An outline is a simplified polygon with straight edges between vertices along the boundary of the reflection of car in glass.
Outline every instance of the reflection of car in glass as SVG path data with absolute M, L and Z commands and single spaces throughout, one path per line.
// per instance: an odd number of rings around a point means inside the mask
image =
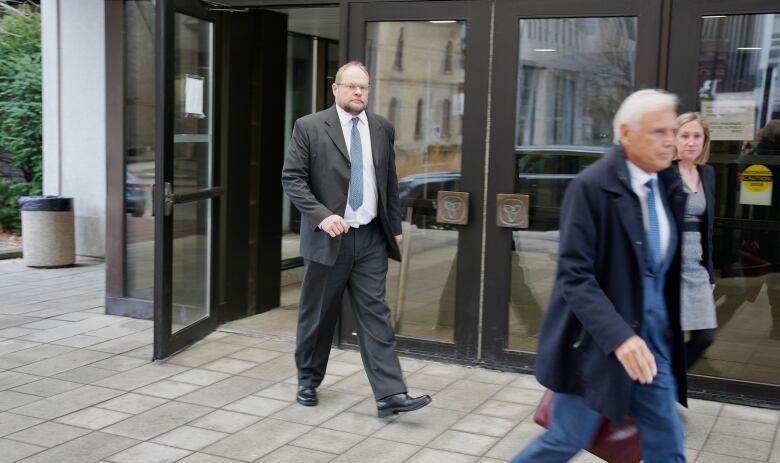
M 404 219 L 408 208 L 413 208 L 412 223 L 420 228 L 450 228 L 444 225 L 436 223 L 436 203 L 438 191 L 455 191 L 459 190 L 460 171 L 444 171 L 413 174 L 404 177 L 399 180 L 399 195 L 401 207 L 401 214 Z
M 144 215 L 145 205 L 146 199 L 144 189 L 146 185 L 139 182 L 136 176 L 131 172 L 127 171 L 125 181 L 125 212 L 133 217 L 140 217 Z
M 593 147 L 573 145 L 518 146 L 515 151 L 516 159 L 515 171 L 516 175 L 515 192 L 530 195 L 529 229 L 538 231 L 543 230 L 556 230 L 558 227 L 560 208 L 566 188 L 570 182 L 578 173 L 597 160 L 607 151 L 608 147 Z M 401 213 L 405 218 L 407 207 L 413 207 L 413 223 L 421 228 L 449 228 L 435 222 L 436 213 L 435 204 L 439 190 L 452 191 L 459 190 L 460 172 L 456 171 L 416 173 L 399 179 L 399 194 L 401 201 Z
M 516 176 L 515 192 L 530 195 L 529 225 L 531 230 L 554 230 L 558 228 L 560 209 L 565 191 L 568 185 L 574 177 L 588 166 L 603 156 L 609 147 L 595 147 L 572 145 L 544 145 L 516 147 Z

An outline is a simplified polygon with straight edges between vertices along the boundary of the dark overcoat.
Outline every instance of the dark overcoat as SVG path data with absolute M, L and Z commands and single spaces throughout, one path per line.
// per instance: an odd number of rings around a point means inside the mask
M 334 214 L 343 217 L 346 209 L 351 170 L 350 158 L 336 108 L 332 106 L 328 109 L 298 119 L 295 124 L 285 160 L 281 178 L 283 189 L 301 214 L 300 251 L 302 258 L 329 266 L 333 265 L 337 257 L 343 234 L 333 238 L 317 227 L 325 218 Z M 400 253 L 394 237 L 402 233 L 394 148 L 394 128 L 390 122 L 378 115 L 366 112 L 367 116 L 378 197 L 377 215 L 380 219 L 390 258 L 400 260 Z
M 622 146 L 613 146 L 604 157 L 587 168 L 575 178 L 567 189 L 561 210 L 559 257 L 555 284 L 539 337 L 535 369 L 535 374 L 540 383 L 553 391 L 583 396 L 588 406 L 614 421 L 621 422 L 629 408 L 634 384 L 614 354 L 614 350 L 627 339 L 640 333 L 643 321 L 643 296 L 642 279 L 645 255 L 645 236 L 640 201 L 633 192 Z M 666 275 L 665 296 L 670 325 L 666 335 L 672 347 L 672 367 L 677 383 L 679 401 L 686 406 L 686 385 L 683 336 L 680 326 L 679 304 L 680 290 L 680 251 L 678 245 L 673 251 L 673 260 Z M 664 200 L 671 210 L 679 233 L 685 206 L 686 195 L 677 176 L 664 172 L 660 176 L 664 192 Z

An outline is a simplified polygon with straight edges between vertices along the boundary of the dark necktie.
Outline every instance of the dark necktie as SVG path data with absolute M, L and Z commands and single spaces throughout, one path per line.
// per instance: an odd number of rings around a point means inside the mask
M 357 116 L 352 118 L 351 141 L 351 150 L 350 154 L 351 162 L 350 189 L 349 204 L 353 211 L 357 211 L 363 203 L 363 162 L 361 138 L 357 126 L 360 120 Z
M 650 179 L 646 184 L 648 192 L 647 200 L 648 218 L 648 225 L 647 236 L 650 250 L 655 263 L 659 263 L 661 260 L 661 241 L 659 221 L 656 208 L 655 185 L 655 179 Z

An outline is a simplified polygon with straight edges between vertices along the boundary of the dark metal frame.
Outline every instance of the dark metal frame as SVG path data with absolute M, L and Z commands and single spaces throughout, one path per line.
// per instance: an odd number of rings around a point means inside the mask
M 153 318 L 153 301 L 127 297 L 125 276 L 126 266 L 126 228 L 127 218 L 125 214 L 125 181 L 126 155 L 124 123 L 125 95 L 124 2 L 107 2 L 105 14 L 106 28 L 106 81 L 113 84 L 106 86 L 106 202 L 107 206 L 106 211 L 106 290 L 105 307 L 108 314 L 146 319 Z
M 467 52 L 465 73 L 466 77 L 462 166 L 461 189 L 471 193 L 469 216 L 480 218 L 459 229 L 456 290 L 454 343 L 450 343 L 398 336 L 398 346 L 400 350 L 422 350 L 453 358 L 476 358 L 478 350 L 478 334 L 475 328 L 479 326 L 480 282 L 474 275 L 473 269 L 482 267 L 481 251 L 485 150 L 485 133 L 487 122 L 488 76 L 489 55 L 481 51 L 489 49 L 490 37 L 491 2 L 475 1 L 389 2 L 351 3 L 349 9 L 347 54 L 349 59 L 365 60 L 366 22 L 389 21 L 463 20 L 468 22 Z M 346 306 L 342 314 L 341 343 L 356 344 L 352 314 Z
M 484 331 L 482 349 L 484 361 L 532 369 L 535 357 L 533 353 L 508 350 L 509 307 L 512 281 L 507 276 L 511 274 L 511 229 L 496 227 L 495 200 L 497 193 L 514 192 L 515 168 L 506 168 L 515 164 L 515 117 L 516 112 L 519 35 L 519 20 L 538 18 L 637 16 L 639 21 L 635 75 L 637 88 L 658 86 L 663 0 L 623 0 L 606 2 L 599 0 L 530 0 L 519 2 L 508 0 L 496 0 L 494 37 L 501 37 L 502 45 L 495 48 L 492 76 L 492 93 L 502 98 L 492 98 L 491 117 L 491 147 L 489 173 L 486 240 L 485 247 Z
M 155 222 L 154 332 L 154 359 L 165 358 L 215 330 L 217 325 L 218 291 L 211 290 L 210 312 L 207 317 L 172 334 L 172 299 L 173 215 L 165 216 L 165 196 L 162 185 L 173 180 L 173 165 L 174 49 L 174 17 L 177 12 L 212 22 L 212 96 L 212 142 L 212 171 L 215 184 L 221 179 L 219 149 L 220 97 L 219 74 L 221 53 L 216 43 L 220 27 L 218 15 L 206 10 L 201 3 L 182 0 L 157 0 L 155 26 L 156 98 L 157 102 L 155 180 L 157 186 L 154 200 Z M 212 222 L 211 267 L 211 281 L 214 289 L 220 280 L 219 269 L 220 199 L 212 199 L 211 218 Z
M 125 108 L 124 54 L 124 2 L 108 2 L 105 7 L 106 43 L 106 81 L 113 84 L 106 86 L 106 181 L 107 201 L 106 216 L 106 305 L 108 314 L 126 315 L 126 311 L 117 308 L 117 299 L 124 298 L 125 247 L 126 243 L 124 206 L 125 180 L 124 112 Z

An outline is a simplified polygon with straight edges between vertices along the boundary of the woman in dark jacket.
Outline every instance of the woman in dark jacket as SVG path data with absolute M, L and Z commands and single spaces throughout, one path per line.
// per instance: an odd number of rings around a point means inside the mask
M 706 163 L 709 157 L 710 137 L 709 128 L 700 113 L 684 113 L 677 118 L 676 153 L 676 162 L 670 167 L 678 176 L 688 197 L 686 204 L 683 228 L 680 311 L 681 315 L 681 326 L 684 331 L 689 331 L 690 337 L 686 345 L 686 367 L 691 368 L 714 341 L 717 324 L 715 306 L 712 291 L 714 287 L 714 278 L 712 260 L 712 242 L 714 215 L 715 187 L 715 176 L 714 169 Z

